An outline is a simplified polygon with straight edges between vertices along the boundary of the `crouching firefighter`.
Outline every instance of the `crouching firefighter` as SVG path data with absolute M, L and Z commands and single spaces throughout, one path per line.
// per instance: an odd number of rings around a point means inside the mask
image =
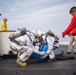
M 25 29 L 27 28 L 23 28 L 21 29 L 20 29 L 14 32 L 10 35 L 9 34 L 10 43 L 10 47 L 12 50 L 17 52 L 18 54 L 17 53 L 17 58 L 16 63 L 21 66 L 23 67 L 27 65 L 27 63 L 25 63 L 26 61 L 31 55 L 33 53 L 34 47 L 32 43 L 31 38 L 29 35 L 30 32 L 27 30 Z
M 43 39 L 46 45 L 48 45 L 48 48 L 44 56 L 43 57 L 43 58 L 47 58 L 47 62 L 52 61 L 56 60 L 55 59 L 55 55 L 54 50 L 56 50 L 59 46 L 59 38 L 51 31 L 49 30 L 41 36 L 43 36 Z
M 32 56 L 40 61 L 45 61 L 47 59 L 42 57 L 45 53 L 48 47 L 48 46 L 43 44 L 43 40 L 42 36 L 38 36 L 38 33 L 33 42 L 33 44 L 35 48 L 34 52 L 33 52 Z
M 43 46 L 42 43 L 43 42 L 42 37 L 40 37 L 42 38 L 38 37 L 38 32 L 36 30 L 32 30 L 32 32 L 31 30 L 29 35 L 31 36 L 33 47 L 34 45 L 34 48 L 32 56 L 33 57 L 39 60 L 40 61 L 45 61 L 47 59 L 44 58 L 42 58 L 40 57 L 44 55 L 46 50 L 47 50 L 48 47 L 47 46 Z
M 59 47 L 59 40 L 55 34 L 54 36 L 54 33 L 49 31 L 45 33 L 43 33 L 40 29 L 38 32 L 38 35 L 34 42 L 34 45 L 37 45 L 34 47 L 39 47 L 39 50 L 37 52 L 35 49 L 33 56 L 40 60 L 40 61 L 44 61 L 47 60 L 45 61 L 54 60 L 55 59 L 55 55 L 53 50 L 54 50 Z M 38 54 L 38 55 L 37 56 L 37 54 Z

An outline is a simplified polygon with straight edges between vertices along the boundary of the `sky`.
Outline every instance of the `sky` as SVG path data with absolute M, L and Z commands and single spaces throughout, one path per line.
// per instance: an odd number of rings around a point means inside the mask
M 69 37 L 67 36 L 64 38 L 62 38 L 62 33 L 66 28 L 69 24 L 71 20 L 71 16 L 72 17 L 69 13 L 70 8 L 74 6 L 76 6 L 76 0 L 0 0 L 0 12 L 2 15 L 0 17 L 0 26 L 3 20 L 3 18 L 7 18 L 8 20 L 7 22 L 8 30 L 17 30 L 15 29 L 25 27 L 29 30 L 40 30 L 45 31 L 50 30 L 54 32 L 59 38 L 61 42 L 67 42 L 69 41 Z M 0 29 L 1 31 L 1 26 Z

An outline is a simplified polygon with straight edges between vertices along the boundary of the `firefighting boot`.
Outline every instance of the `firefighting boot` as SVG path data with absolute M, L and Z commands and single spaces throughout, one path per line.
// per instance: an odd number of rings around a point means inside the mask
M 22 62 L 18 57 L 16 63 L 22 67 L 24 67 L 28 64 L 23 62 Z

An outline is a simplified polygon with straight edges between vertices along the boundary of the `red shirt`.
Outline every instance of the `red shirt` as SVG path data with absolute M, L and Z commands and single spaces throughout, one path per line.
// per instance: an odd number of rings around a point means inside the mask
M 71 33 L 73 36 L 76 35 L 76 26 L 71 32 Z
M 76 14 L 72 19 L 71 23 L 69 24 L 65 31 L 62 32 L 63 37 L 64 36 L 70 33 L 71 31 L 72 35 L 76 35 Z

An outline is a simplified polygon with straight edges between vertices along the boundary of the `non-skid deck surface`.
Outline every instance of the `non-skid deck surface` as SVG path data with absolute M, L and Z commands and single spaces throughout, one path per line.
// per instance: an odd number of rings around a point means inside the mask
M 26 67 L 20 67 L 20 66 L 16 64 L 16 58 L 11 58 L 7 59 L 3 59 L 1 62 L 0 60 L 0 75 L 76 75 L 76 59 L 74 60 L 60 60 L 53 62 L 49 63 L 45 62 L 38 62 L 37 60 L 33 59 L 31 59 L 27 60 L 27 64 L 28 63 Z M 76 58 L 76 55 L 74 55 L 75 56 Z

